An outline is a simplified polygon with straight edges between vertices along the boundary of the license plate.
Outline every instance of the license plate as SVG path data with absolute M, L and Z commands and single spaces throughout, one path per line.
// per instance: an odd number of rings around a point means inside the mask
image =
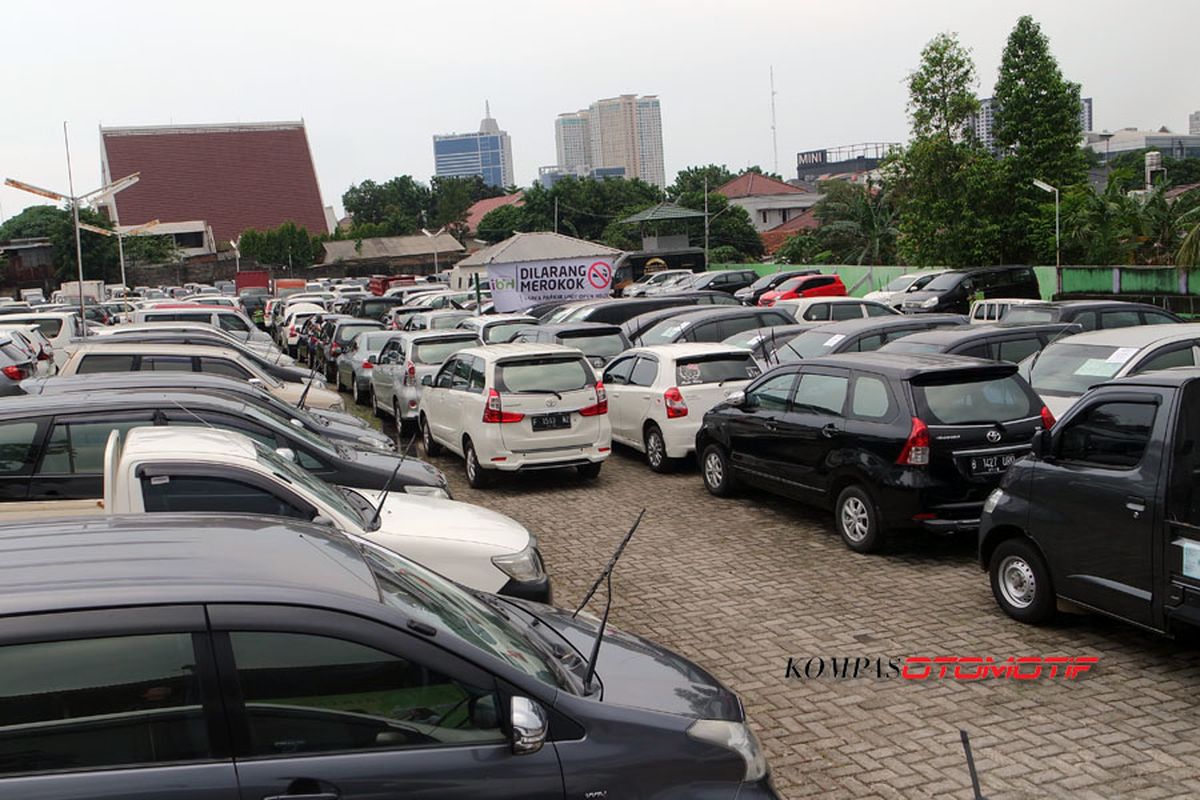
M 571 427 L 571 415 L 568 413 L 556 413 L 552 414 L 536 415 L 531 417 L 532 425 L 532 430 L 536 432 L 543 431 L 565 429 Z
M 998 474 L 1006 470 L 1017 459 L 1017 454 L 1010 453 L 992 456 L 978 456 L 970 458 L 969 468 L 972 475 Z

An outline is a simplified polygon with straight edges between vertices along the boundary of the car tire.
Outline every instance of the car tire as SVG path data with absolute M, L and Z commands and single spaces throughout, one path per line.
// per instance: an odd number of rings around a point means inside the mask
M 1039 624 L 1049 621 L 1056 612 L 1057 602 L 1048 569 L 1040 553 L 1030 542 L 1023 538 L 1015 538 L 1004 541 L 997 546 L 989 562 L 989 574 L 992 591 L 998 605 L 1011 618 L 1029 624 Z
M 464 466 L 468 484 L 475 489 L 484 489 L 491 483 L 491 477 L 481 465 L 479 461 L 472 442 L 468 438 L 464 443 Z
M 393 395 L 392 406 L 393 419 L 397 430 L 398 435 L 403 433 L 404 425 L 399 406 L 398 399 Z
M 885 544 L 885 536 L 880 525 L 879 514 L 874 501 L 866 489 L 856 484 L 847 487 L 839 494 L 835 504 L 835 524 L 839 534 L 848 548 L 859 553 L 869 553 L 876 552 Z
M 655 424 L 649 424 L 645 429 L 643 439 L 644 449 L 646 461 L 651 470 L 658 473 L 667 473 L 674 467 L 674 460 L 668 457 L 666 453 L 665 442 L 661 429 Z
M 588 462 L 590 463 L 580 465 L 576 468 L 580 478 L 583 480 L 588 481 L 596 479 L 600 474 L 603 462 Z
M 382 419 L 384 415 L 381 411 L 378 401 L 378 397 L 372 386 L 370 401 L 373 414 L 376 418 Z
M 715 496 L 724 497 L 731 495 L 735 491 L 736 481 L 732 473 L 731 466 L 727 453 L 721 445 L 713 443 L 706 446 L 703 450 L 700 463 L 702 479 L 707 490 Z
M 427 456 L 438 456 L 442 451 L 442 446 L 434 440 L 431 429 L 426 417 L 422 415 L 419 422 L 422 438 L 422 443 Z
M 360 390 L 360 384 L 356 379 L 352 379 L 352 384 L 351 388 L 352 398 L 355 404 L 360 406 L 366 403 L 364 390 Z

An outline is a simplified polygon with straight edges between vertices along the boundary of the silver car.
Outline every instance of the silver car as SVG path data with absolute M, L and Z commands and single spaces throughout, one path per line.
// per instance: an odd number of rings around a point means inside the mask
M 398 426 L 416 421 L 422 389 L 421 379 L 427 375 L 432 377 L 447 358 L 460 350 L 478 345 L 475 332 L 453 330 L 449 331 L 416 331 L 394 334 L 385 344 L 371 373 L 371 402 L 376 416 L 392 416 Z
M 524 328 L 538 325 L 538 319 L 525 314 L 490 314 L 463 318 L 455 328 L 475 332 L 479 344 L 485 345 L 509 342 L 516 333 Z
M 370 392 L 371 376 L 381 350 L 388 340 L 396 335 L 395 331 L 382 330 L 378 331 L 367 331 L 356 336 L 347 347 L 336 358 L 336 383 L 339 390 L 344 388 L 350 391 L 356 404 L 365 405 Z

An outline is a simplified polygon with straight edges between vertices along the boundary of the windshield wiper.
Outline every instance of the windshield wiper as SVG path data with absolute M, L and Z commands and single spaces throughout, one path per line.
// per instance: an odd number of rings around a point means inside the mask
M 393 471 L 388 480 L 385 484 L 379 500 L 378 506 L 374 509 L 374 513 L 368 524 L 367 529 L 371 531 L 377 530 L 380 526 L 380 516 L 390 490 L 393 483 L 417 437 L 417 433 L 414 433 L 401 455 Z
M 528 389 L 526 390 L 520 390 L 515 393 L 534 394 L 554 394 L 559 400 L 563 400 L 562 394 L 557 391 L 548 389 Z

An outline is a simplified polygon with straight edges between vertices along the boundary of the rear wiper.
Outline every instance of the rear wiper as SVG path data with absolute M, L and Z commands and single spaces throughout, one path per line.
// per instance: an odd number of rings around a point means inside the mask
M 528 389 L 519 391 L 518 393 L 533 394 L 554 394 L 559 400 L 563 400 L 562 396 L 558 391 L 546 389 Z

